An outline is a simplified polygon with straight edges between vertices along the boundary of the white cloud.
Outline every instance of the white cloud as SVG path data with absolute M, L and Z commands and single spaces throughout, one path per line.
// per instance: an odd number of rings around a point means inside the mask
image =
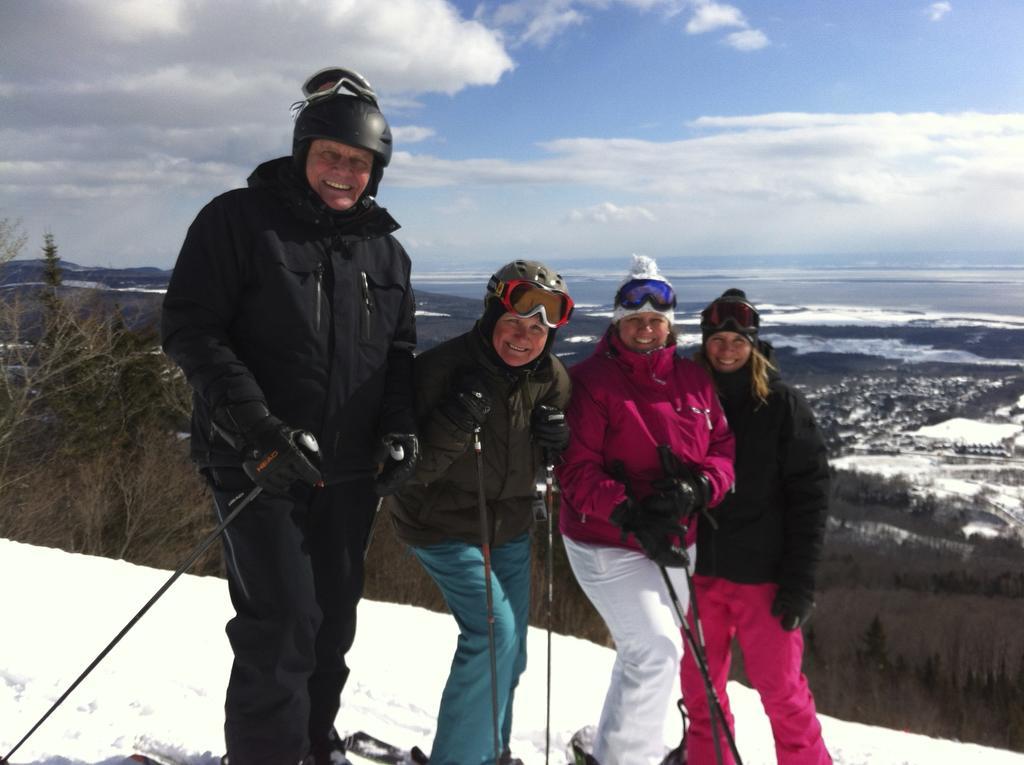
M 429 139 L 435 136 L 436 132 L 433 128 L 410 125 L 405 126 L 396 126 L 392 128 L 393 139 L 397 145 L 401 145 L 421 142 Z
M 744 51 L 749 51 L 758 50 L 768 46 L 769 42 L 767 36 L 759 30 L 753 29 L 749 29 L 728 34 L 726 38 L 726 43 L 737 50 Z
M 557 37 L 570 29 L 584 25 L 590 18 L 589 12 L 606 11 L 615 6 L 623 6 L 643 12 L 660 10 L 667 16 L 675 15 L 695 0 L 512 0 L 496 4 L 491 10 L 483 4 L 478 4 L 474 17 L 502 30 L 515 47 L 528 44 L 540 47 L 546 47 Z
M 624 189 L 670 202 L 724 201 L 734 206 L 739 199 L 761 203 L 879 206 L 988 195 L 998 190 L 996 207 L 1010 209 L 1014 200 L 1024 203 L 1024 114 L 985 114 L 885 113 L 849 114 L 775 113 L 734 117 L 705 117 L 692 122 L 693 137 L 665 142 L 624 139 L 567 138 L 544 143 L 548 158 L 521 162 L 484 158 L 457 161 L 398 151 L 389 170 L 389 181 L 407 188 L 493 186 L 552 186 L 572 184 L 588 188 Z M 605 160 L 614 154 L 631 156 L 631 171 L 626 175 Z
M 84 3 L 98 16 L 106 16 L 109 22 L 102 26 L 116 39 L 124 41 L 136 41 L 152 35 L 178 34 L 185 31 L 185 9 L 183 0 L 88 0 Z
M 86 0 L 64 3 L 59 14 L 43 3 L 19 3 L 4 7 L 5 26 L 19 33 L 4 35 L 4 79 L 32 88 L 46 82 L 55 97 L 75 85 L 104 90 L 111 62 L 132 62 L 118 68 L 123 73 L 144 73 L 152 70 L 187 69 L 193 90 L 227 72 L 245 82 L 262 85 L 263 101 L 298 96 L 298 82 L 325 62 L 357 66 L 383 94 L 435 92 L 453 94 L 471 85 L 492 85 L 514 66 L 499 33 L 474 20 L 463 19 L 453 5 L 443 0 L 346 0 L 342 2 L 255 0 L 173 0 L 167 2 Z M 39 40 L 61 40 L 59 69 L 38 54 Z M 144 32 L 150 34 L 142 57 L 136 39 Z M 170 34 L 188 25 L 188 34 Z
M 769 40 L 766 34 L 760 30 L 751 27 L 742 11 L 734 6 L 702 0 L 696 0 L 692 16 L 684 28 L 689 35 L 702 34 L 722 29 L 739 28 L 740 31 L 729 33 L 724 39 L 725 44 L 737 50 L 746 52 L 761 49 L 769 45 Z
M 583 209 L 573 209 L 567 216 L 568 221 L 574 223 L 598 223 L 602 224 L 617 223 L 633 223 L 654 222 L 656 218 L 653 213 L 644 207 L 636 206 L 619 206 L 609 201 Z
M 693 15 L 685 27 L 688 34 L 700 34 L 726 27 L 737 27 L 746 28 L 748 24 L 742 12 L 737 7 L 711 2 L 699 2 L 696 7 Z
M 935 2 L 928 6 L 925 12 L 931 21 L 935 22 L 939 21 L 952 11 L 952 4 L 949 2 L 942 1 L 944 2 Z
M 633 211 L 635 223 L 646 223 L 644 245 L 651 255 L 718 252 L 759 253 L 891 252 L 904 250 L 977 251 L 980 242 L 989 250 L 1019 251 L 1024 232 L 1024 114 L 975 114 L 891 113 L 841 114 L 777 113 L 734 117 L 704 117 L 691 124 L 692 136 L 664 142 L 624 139 L 567 138 L 545 143 L 546 157 L 523 162 L 481 158 L 456 162 L 398 151 L 388 172 L 389 189 L 455 189 L 503 201 L 483 204 L 476 217 L 480 232 L 459 231 L 460 243 L 472 251 L 501 240 L 509 248 L 547 247 L 551 252 L 606 252 L 636 246 L 631 226 L 564 226 L 566 218 L 548 205 L 529 206 L 532 199 L 549 199 L 553 192 L 590 196 L 603 191 L 617 195 L 615 204 L 575 208 L 570 222 L 620 221 L 615 217 Z M 608 156 L 630 156 L 630 172 L 608 163 Z M 520 225 L 526 215 L 531 226 Z
M 567 9 L 562 11 L 544 13 L 535 17 L 529 21 L 519 40 L 520 44 L 532 43 L 542 47 L 546 45 L 554 38 L 570 27 L 581 25 L 586 20 L 582 14 L 572 9 Z

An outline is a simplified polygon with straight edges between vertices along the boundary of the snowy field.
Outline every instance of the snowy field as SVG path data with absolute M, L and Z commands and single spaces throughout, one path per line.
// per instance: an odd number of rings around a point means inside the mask
M 949 460 L 938 454 L 909 454 L 849 455 L 829 460 L 833 468 L 880 475 L 885 477 L 902 476 L 910 481 L 915 493 L 922 496 L 930 495 L 939 498 L 957 497 L 968 500 L 982 493 L 989 510 L 1019 531 L 1024 530 L 1024 486 L 1012 483 L 999 483 L 999 475 L 1021 471 L 1021 459 L 988 460 L 979 458 Z M 1011 440 L 1018 444 L 1024 436 L 1021 414 L 1011 418 L 1004 414 L 1011 422 L 993 423 L 961 418 L 954 418 L 912 431 L 911 435 L 948 443 L 998 444 Z M 965 536 L 975 532 L 991 536 L 998 530 L 984 524 L 971 523 L 964 527 Z M 1023 396 L 1015 406 L 1019 410 L 1024 404 Z
M 222 697 L 231 658 L 222 627 L 230 612 L 225 582 L 214 578 L 184 576 L 12 759 L 18 765 L 119 765 L 132 750 L 148 749 L 171 754 L 188 765 L 216 765 L 222 750 Z M 0 540 L 0 606 L 6 622 L 0 634 L 0 756 L 6 754 L 167 578 L 168 572 Z M 401 745 L 429 747 L 436 709 L 457 633 L 450 617 L 414 608 L 366 601 L 361 605 L 358 638 L 349 659 L 353 669 L 338 720 L 339 730 L 363 729 Z M 838 765 L 1024 765 L 1024 755 L 850 723 L 823 716 L 825 739 Z M 612 651 L 578 639 L 556 636 L 553 649 L 552 764 L 565 763 L 564 748 L 573 731 L 596 721 L 613 658 Z M 529 765 L 544 763 L 545 685 L 545 633 L 531 629 L 529 667 L 516 696 L 513 751 Z M 729 689 L 738 722 L 738 744 L 746 765 L 769 765 L 775 762 L 769 727 L 754 693 L 734 683 Z M 680 734 L 677 712 L 667 709 L 670 731 L 666 745 Z

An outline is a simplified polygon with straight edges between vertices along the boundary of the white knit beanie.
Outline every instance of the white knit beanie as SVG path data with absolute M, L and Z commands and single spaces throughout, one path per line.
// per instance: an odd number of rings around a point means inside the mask
M 615 303 L 613 307 L 612 323 L 618 323 L 622 318 L 634 314 L 655 312 L 665 317 L 671 327 L 674 322 L 674 312 L 672 308 L 661 309 L 647 301 L 637 308 L 625 308 L 619 304 L 619 290 L 628 283 L 634 280 L 643 279 L 660 281 L 672 286 L 670 282 L 659 273 L 655 260 L 647 256 L 634 254 L 629 274 L 620 284 L 615 296 Z

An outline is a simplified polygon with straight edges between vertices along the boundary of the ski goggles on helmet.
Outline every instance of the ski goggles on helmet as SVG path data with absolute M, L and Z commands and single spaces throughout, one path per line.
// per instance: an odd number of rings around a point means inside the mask
M 353 70 L 336 67 L 329 67 L 319 70 L 308 78 L 301 87 L 305 99 L 293 103 L 291 109 L 295 115 L 310 105 L 322 100 L 341 95 L 355 96 L 371 103 L 374 107 L 379 108 L 376 94 L 367 79 Z
M 748 333 L 757 331 L 759 327 L 759 312 L 750 304 L 741 300 L 718 300 L 709 305 L 701 314 L 701 330 L 721 330 L 731 326 L 741 333 Z
M 568 294 L 547 288 L 533 281 L 516 279 L 508 281 L 498 281 L 493 285 L 492 292 L 500 301 L 506 310 L 524 318 L 539 315 L 546 326 L 553 329 L 562 326 L 568 322 L 574 307 L 574 303 Z
M 664 281 L 655 279 L 634 279 L 625 283 L 618 291 L 616 295 L 616 304 L 624 308 L 633 310 L 641 308 L 646 302 L 655 309 L 661 311 L 676 308 L 676 295 L 671 285 Z

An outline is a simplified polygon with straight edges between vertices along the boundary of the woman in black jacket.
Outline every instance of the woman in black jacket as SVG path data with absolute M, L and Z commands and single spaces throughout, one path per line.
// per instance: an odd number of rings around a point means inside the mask
M 719 528 L 699 524 L 695 588 L 711 677 L 731 727 L 733 723 L 726 694 L 732 639 L 738 639 L 747 675 L 759 693 L 773 730 L 779 765 L 825 765 L 832 761 L 823 741 L 813 699 L 801 669 L 803 640 L 800 628 L 812 612 L 816 569 L 822 548 L 829 497 L 826 449 L 810 409 L 800 394 L 781 380 L 771 362 L 771 346 L 758 339 L 759 314 L 741 290 L 729 289 L 701 313 L 702 347 L 696 358 L 710 370 L 736 441 L 736 489 L 711 511 Z M 682 690 L 691 721 L 687 739 L 687 762 L 693 765 L 712 765 L 716 758 L 706 694 L 696 663 L 688 650 L 681 667 Z M 718 743 L 725 764 L 733 763 L 725 738 Z

